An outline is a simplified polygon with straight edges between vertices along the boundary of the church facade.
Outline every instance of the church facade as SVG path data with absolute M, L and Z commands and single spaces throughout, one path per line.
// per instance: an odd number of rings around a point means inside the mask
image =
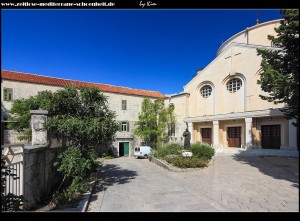
M 280 26 L 280 20 L 275 20 L 253 26 L 238 33 L 224 42 L 218 50 L 216 58 L 203 69 L 198 71 L 191 81 L 186 84 L 182 93 L 171 95 L 164 95 L 159 92 L 133 89 L 109 85 L 76 81 L 10 71 L 1 70 L 2 83 L 1 88 L 2 93 L 1 100 L 1 123 L 5 124 L 13 99 L 24 98 L 35 95 L 44 90 L 56 91 L 67 85 L 97 87 L 107 96 L 110 109 L 116 112 L 117 120 L 121 126 L 115 137 L 116 139 L 113 144 L 117 151 L 119 156 L 132 156 L 134 147 L 140 145 L 141 140 L 133 133 L 143 99 L 147 97 L 153 99 L 164 98 L 166 106 L 173 105 L 176 118 L 175 127 L 171 129 L 169 141 L 183 143 L 182 133 L 188 128 L 191 133 L 191 142 L 204 142 L 216 147 L 250 148 L 259 149 L 280 149 L 297 150 L 297 129 L 292 124 L 293 120 L 286 120 L 280 110 L 285 104 L 275 104 L 262 100 L 258 95 L 265 94 L 257 83 L 260 78 L 261 71 L 261 57 L 257 55 L 257 48 L 265 48 L 271 50 L 279 50 L 267 39 L 267 35 L 276 35 L 274 28 Z M 16 132 L 7 130 L 2 131 L 2 140 L 6 143 L 18 143 Z
M 263 149 L 288 149 L 293 150 L 297 149 L 297 130 L 292 124 L 293 120 L 288 120 L 284 118 L 280 108 L 284 108 L 285 104 L 274 104 L 261 99 L 259 95 L 267 95 L 261 89 L 257 82 L 260 78 L 261 70 L 261 57 L 257 55 L 257 49 L 262 48 L 273 50 L 281 50 L 273 45 L 267 38 L 268 35 L 276 35 L 274 28 L 280 26 L 280 20 L 275 20 L 253 26 L 242 31 L 233 36 L 223 43 L 217 52 L 216 58 L 202 70 L 198 71 L 197 75 L 183 87 L 185 92 L 169 97 L 168 103 L 174 105 L 176 114 L 178 114 L 181 122 L 177 136 L 181 136 L 187 123 L 189 129 L 192 133 L 192 142 L 205 142 L 215 147 L 229 147 Z

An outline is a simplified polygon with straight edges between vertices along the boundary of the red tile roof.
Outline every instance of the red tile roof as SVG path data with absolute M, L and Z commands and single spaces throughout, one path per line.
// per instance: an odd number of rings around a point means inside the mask
M 95 87 L 99 89 L 100 91 L 105 92 L 117 93 L 124 94 L 141 96 L 145 97 L 158 98 L 165 98 L 166 96 L 157 91 L 152 91 L 135 89 L 123 87 L 104 84 L 91 83 L 73 80 L 69 80 L 51 77 L 49 77 L 38 75 L 19 72 L 9 71 L 5 70 L 1 70 L 1 73 L 2 79 L 32 83 L 49 85 L 65 87 L 63 86 L 74 86 L 78 88 L 81 87 Z

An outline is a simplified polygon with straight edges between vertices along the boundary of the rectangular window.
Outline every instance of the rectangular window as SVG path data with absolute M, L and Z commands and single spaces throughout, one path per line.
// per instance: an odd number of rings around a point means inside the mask
M 11 88 L 4 88 L 4 96 L 3 100 L 6 101 L 12 101 L 13 97 L 13 89 Z
M 127 110 L 127 100 L 122 100 L 122 110 Z
M 127 122 L 122 122 L 121 126 L 122 124 L 121 129 L 121 131 L 124 131 L 122 132 L 127 131 Z
M 129 122 L 128 121 L 124 121 L 122 122 L 121 123 L 121 131 L 124 132 L 129 132 Z

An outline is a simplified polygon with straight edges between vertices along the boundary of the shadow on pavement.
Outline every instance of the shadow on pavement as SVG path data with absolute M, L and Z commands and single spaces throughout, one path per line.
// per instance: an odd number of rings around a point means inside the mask
M 130 180 L 134 179 L 137 175 L 136 171 L 125 169 L 117 165 L 111 164 L 105 164 L 102 168 L 99 177 L 98 182 L 95 187 L 94 192 L 95 193 L 102 192 L 100 191 L 106 190 L 107 186 L 110 186 L 118 184 L 124 184 L 130 182 Z
M 239 153 L 239 154 L 232 155 L 234 159 L 250 165 L 257 168 L 260 172 L 264 174 L 272 177 L 276 179 L 280 179 L 285 180 L 291 182 L 293 187 L 299 188 L 299 158 L 282 157 L 270 156 L 254 156 L 242 154 Z

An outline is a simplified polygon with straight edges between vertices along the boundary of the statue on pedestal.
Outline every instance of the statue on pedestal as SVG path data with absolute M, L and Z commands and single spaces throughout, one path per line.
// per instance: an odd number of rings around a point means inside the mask
M 191 133 L 189 132 L 188 127 L 183 134 L 184 140 L 184 148 L 185 150 L 189 150 L 190 148 Z

